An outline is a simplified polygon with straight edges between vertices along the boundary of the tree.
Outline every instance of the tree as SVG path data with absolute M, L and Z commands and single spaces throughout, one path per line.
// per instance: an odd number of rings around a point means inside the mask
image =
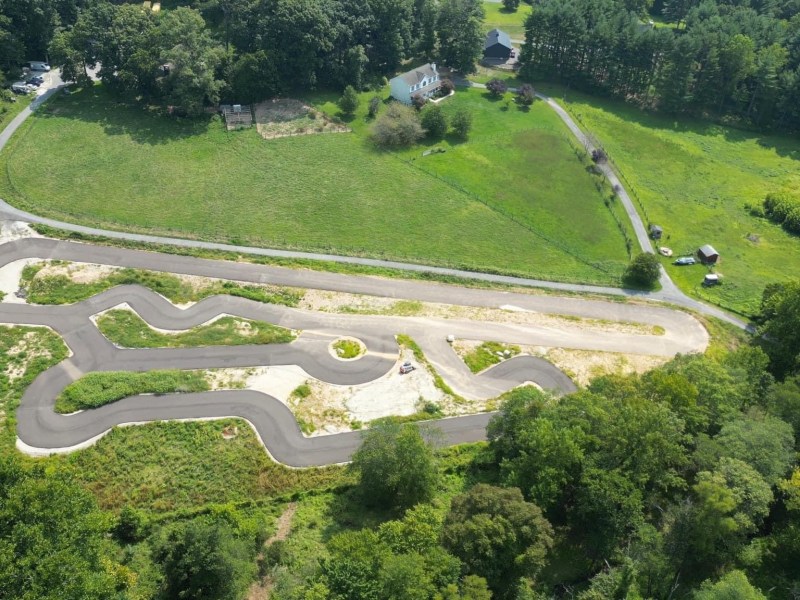
M 529 84 L 524 83 L 517 88 L 517 92 L 516 99 L 519 104 L 525 107 L 532 105 L 535 100 L 535 92 L 533 87 Z
M 502 0 L 502 3 L 505 9 L 510 12 L 516 12 L 520 4 L 520 0 Z
M 455 90 L 455 86 L 451 79 L 447 78 L 442 78 L 440 82 L 439 95 L 443 97 L 448 96 Z
M 368 117 L 374 119 L 376 116 L 380 109 L 381 103 L 381 98 L 378 96 L 373 96 L 370 100 L 368 106 Z
M 769 413 L 789 423 L 793 428 L 797 444 L 800 445 L 800 375 L 796 375 L 788 378 L 783 382 L 772 387 L 767 394 L 766 401 L 767 409 Z
M 438 474 L 432 446 L 423 438 L 419 428 L 412 424 L 399 425 L 394 423 L 385 423 L 372 428 L 365 433 L 362 444 L 353 456 L 351 468 L 359 474 L 358 490 L 365 503 L 369 505 L 387 508 L 406 508 L 431 499 L 438 479 Z
M 377 145 L 384 148 L 395 148 L 409 146 L 418 141 L 424 134 L 418 114 L 412 109 L 395 102 L 390 104 L 385 112 L 376 120 L 372 130 L 372 138 Z
M 435 139 L 441 139 L 447 131 L 448 125 L 447 118 L 440 107 L 434 104 L 429 106 L 422 112 L 421 121 L 421 125 L 429 137 Z
M 761 305 L 761 324 L 759 328 L 760 343 L 770 359 L 772 372 L 778 379 L 782 379 L 788 375 L 800 369 L 800 281 L 792 281 L 781 284 L 771 284 L 766 287 L 763 293 Z
M 537 506 L 524 500 L 518 488 L 499 488 L 479 483 L 467 492 L 454 498 L 442 530 L 442 544 L 464 562 L 468 572 L 485 577 L 493 592 L 500 593 L 510 588 L 521 575 L 534 577 L 544 564 L 547 552 L 552 544 L 552 528 Z
M 185 522 L 181 522 L 167 528 L 155 544 L 153 550 L 154 560 L 161 565 L 164 574 L 163 597 L 170 600 L 237 600 L 255 575 L 252 547 L 244 540 L 236 538 L 231 527 L 225 523 L 201 518 Z
M 476 63 L 482 55 L 484 39 L 483 30 L 483 20 L 485 15 L 481 2 L 477 0 L 443 0 L 439 6 L 439 15 L 437 24 L 439 52 L 444 63 L 454 70 L 465 74 L 474 73 Z
M 631 481 L 618 471 L 608 471 L 597 469 L 587 469 L 583 474 L 577 496 L 575 511 L 577 530 L 584 531 L 595 558 L 603 558 L 611 556 L 615 549 L 633 534 L 643 522 L 643 502 L 641 493 Z
M 360 102 L 357 91 L 351 86 L 349 85 L 345 87 L 342 97 L 338 101 L 338 105 L 339 107 L 345 115 L 352 115 L 358 108 Z
M 499 98 L 507 92 L 508 88 L 506 81 L 496 78 L 494 78 L 486 83 L 486 88 L 493 97 Z
M 471 113 L 464 109 L 460 109 L 452 117 L 451 125 L 454 133 L 461 139 L 466 139 L 468 136 L 472 126 L 472 117 Z
M 253 104 L 259 102 L 278 94 L 281 88 L 278 79 L 277 70 L 272 60 L 265 51 L 259 50 L 253 53 L 245 53 L 238 57 L 232 66 L 229 84 L 232 102 Z
M 794 460 L 794 436 L 791 426 L 782 420 L 768 416 L 745 417 L 725 424 L 715 439 L 720 455 L 738 459 L 752 466 L 771 485 L 777 483 L 789 470 Z
M 742 571 L 734 570 L 724 575 L 717 583 L 713 583 L 709 580 L 704 581 L 700 589 L 693 594 L 694 600 L 766 600 L 766 596 L 758 589 L 751 585 L 747 577 Z
M 624 275 L 624 280 L 632 284 L 648 288 L 652 287 L 658 282 L 660 275 L 660 263 L 657 257 L 653 253 L 647 252 L 642 252 L 633 259 L 627 268 Z
M 39 600 L 97 600 L 115 597 L 133 582 L 135 574 L 113 561 L 117 551 L 106 537 L 111 525 L 111 517 L 99 510 L 93 497 L 76 484 L 61 476 L 46 474 L 43 469 L 25 470 L 14 457 L 0 457 L 0 591 L 3 600 L 25 600 L 33 597 Z

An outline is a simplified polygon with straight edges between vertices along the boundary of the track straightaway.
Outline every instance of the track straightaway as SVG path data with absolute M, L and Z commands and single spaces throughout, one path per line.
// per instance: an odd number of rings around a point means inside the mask
M 284 464 L 300 467 L 345 462 L 361 442 L 358 432 L 305 438 L 288 408 L 272 396 L 251 390 L 224 391 L 195 394 L 133 397 L 68 416 L 55 413 L 54 402 L 61 390 L 84 372 L 118 370 L 142 371 L 160 368 L 197 369 L 297 364 L 312 377 L 335 385 L 357 385 L 378 379 L 397 366 L 398 350 L 394 335 L 402 332 L 414 338 L 435 367 L 456 392 L 470 398 L 490 398 L 529 380 L 560 394 L 576 389 L 570 379 L 548 362 L 529 356 L 516 357 L 477 375 L 472 374 L 444 340 L 448 334 L 467 339 L 672 356 L 676 353 L 702 350 L 709 340 L 706 330 L 690 315 L 663 307 L 486 290 L 431 283 L 392 280 L 205 259 L 36 238 L 29 238 L 0 245 L 0 267 L 25 258 L 56 259 L 255 282 L 453 304 L 532 311 L 660 325 L 665 331 L 664 336 L 608 332 L 450 319 L 321 313 L 259 303 L 238 297 L 214 296 L 183 310 L 143 286 L 119 286 L 67 307 L 0 303 L 0 322 L 49 326 L 60 334 L 72 351 L 72 357 L 39 376 L 25 393 L 17 413 L 19 447 L 34 452 L 62 451 L 81 446 L 117 425 L 155 420 L 242 417 L 251 423 L 272 456 Z M 222 314 L 266 321 L 303 332 L 293 344 L 198 348 L 126 349 L 116 348 L 95 328 L 90 316 L 125 302 L 152 326 L 171 329 L 189 329 Z M 484 439 L 488 414 L 437 420 L 448 444 Z M 327 350 L 331 340 L 344 335 L 356 337 L 366 344 L 367 354 L 355 361 L 337 361 Z

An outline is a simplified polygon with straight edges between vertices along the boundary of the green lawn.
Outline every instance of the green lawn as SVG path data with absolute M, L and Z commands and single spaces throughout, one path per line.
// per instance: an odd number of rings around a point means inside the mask
M 367 138 L 366 93 L 352 125 L 356 133 L 307 136 L 263 141 L 254 130 L 227 133 L 217 120 L 188 122 L 157 116 L 137 106 L 117 104 L 99 87 L 58 98 L 33 117 L 0 158 L 0 194 L 18 206 L 44 215 L 107 227 L 230 242 L 374 256 L 571 281 L 616 283 L 627 259 L 624 240 L 589 176 L 566 142 L 566 130 L 551 111 L 537 104 L 530 112 L 506 111 L 474 89 L 444 103 L 448 112 L 461 105 L 473 111 L 475 128 L 469 143 L 444 142 L 449 152 L 420 160 L 421 148 L 402 155 L 377 152 Z M 328 96 L 314 98 L 328 113 L 337 113 Z M 521 225 L 506 215 L 512 213 Z
M 0 132 L 26 107 L 31 103 L 36 96 L 33 94 L 28 94 L 26 95 L 15 95 L 16 101 L 14 102 L 4 102 L 0 101 Z
M 485 12 L 484 29 L 487 32 L 493 28 L 497 28 L 502 30 L 509 34 L 513 39 L 524 39 L 524 24 L 527 17 L 531 14 L 532 8 L 528 3 L 521 2 L 517 11 L 511 12 L 507 11 L 501 3 L 483 1 L 483 7 Z
M 744 207 L 746 203 L 759 205 L 768 192 L 785 188 L 800 189 L 800 140 L 749 132 L 684 118 L 678 119 L 644 113 L 621 103 L 605 101 L 569 91 L 567 107 L 600 141 L 641 201 L 643 219 L 664 226 L 665 238 L 661 244 L 671 247 L 677 255 L 692 254 L 703 244 L 711 244 L 723 258 L 716 271 L 724 276 L 723 285 L 707 289 L 700 286 L 707 269 L 701 266 L 677 267 L 664 260 L 670 275 L 685 292 L 746 314 L 758 312 L 761 293 L 766 284 L 797 276 L 800 263 L 800 239 L 765 219 L 751 216 Z

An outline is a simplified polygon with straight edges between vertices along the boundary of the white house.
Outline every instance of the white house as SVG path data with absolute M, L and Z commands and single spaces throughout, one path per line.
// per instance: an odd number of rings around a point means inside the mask
M 435 95 L 441 86 L 440 76 L 434 63 L 427 64 L 397 76 L 390 80 L 391 96 L 397 100 L 405 104 L 411 104 L 414 96 L 419 95 L 425 98 L 429 98 Z

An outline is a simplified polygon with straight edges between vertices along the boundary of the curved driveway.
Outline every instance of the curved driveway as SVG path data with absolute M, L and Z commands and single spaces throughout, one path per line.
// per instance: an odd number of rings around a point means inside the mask
M 392 280 L 187 257 L 45 239 L 23 239 L 0 246 L 0 266 L 25 258 L 50 258 L 290 286 L 345 291 L 391 297 L 489 307 L 513 307 L 517 309 L 661 325 L 666 334 L 657 336 L 425 318 L 317 313 L 226 296 L 208 298 L 187 309 L 179 309 L 157 294 L 138 286 L 119 286 L 71 306 L 36 306 L 21 304 L 0 304 L 0 322 L 45 325 L 61 334 L 74 355 L 38 377 L 25 393 L 17 413 L 20 448 L 54 451 L 71 448 L 93 439 L 118 424 L 153 420 L 237 416 L 250 421 L 275 460 L 294 466 L 318 465 L 346 461 L 361 440 L 358 433 L 303 438 L 290 411 L 275 398 L 255 391 L 233 391 L 178 395 L 132 397 L 103 407 L 67 416 L 54 413 L 55 396 L 69 383 L 89 371 L 120 370 L 142 371 L 158 368 L 196 369 L 297 364 L 312 376 L 332 384 L 351 385 L 374 380 L 396 366 L 398 355 L 394 334 L 406 333 L 416 340 L 434 366 L 457 393 L 471 398 L 495 396 L 528 380 L 560 393 L 572 391 L 575 385 L 562 373 L 544 360 L 520 356 L 474 376 L 444 340 L 447 333 L 462 338 L 526 344 L 663 355 L 702 350 L 709 340 L 703 327 L 688 314 L 662 307 L 465 288 L 440 284 Z M 191 328 L 223 313 L 266 321 L 302 331 L 297 341 L 286 345 L 131 350 L 113 347 L 92 324 L 89 316 L 125 302 L 153 326 L 174 329 Z M 437 420 L 448 444 L 484 439 L 488 414 Z M 363 340 L 369 352 L 358 361 L 340 362 L 328 353 L 328 343 L 340 335 L 351 335 Z

